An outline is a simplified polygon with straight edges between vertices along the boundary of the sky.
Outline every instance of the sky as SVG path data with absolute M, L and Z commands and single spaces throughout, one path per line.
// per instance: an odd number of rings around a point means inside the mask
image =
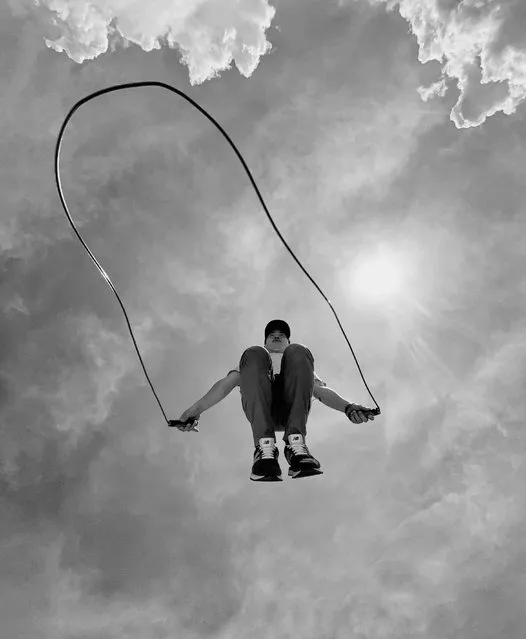
M 518 639 L 524 630 L 526 436 L 523 429 L 526 346 L 525 306 L 526 8 L 522 0 L 476 2 L 464 0 L 151 0 L 9 0 L 0 4 L 1 141 L 0 290 L 0 614 L 4 636 L 20 639 L 229 639 L 233 637 L 327 639 Z M 288 479 L 279 436 L 283 483 L 249 482 L 254 442 L 237 390 L 201 416 L 199 434 L 169 430 L 147 383 L 118 302 L 75 236 L 62 209 L 54 181 L 53 156 L 59 130 L 71 106 L 90 93 L 118 83 L 158 80 L 187 93 L 221 124 L 240 150 L 283 237 L 334 306 L 381 413 L 372 423 L 354 425 L 342 414 L 314 401 L 307 425 L 307 443 L 325 474 L 297 481 Z M 61 152 L 61 181 L 72 217 L 122 297 L 151 380 L 169 417 L 176 418 L 237 364 L 246 347 L 263 343 L 265 323 L 279 317 L 291 324 L 291 340 L 310 347 L 319 377 L 348 401 L 374 406 L 332 311 L 275 234 L 239 160 L 218 130 L 185 100 L 158 86 L 111 93 L 81 107 L 68 125 Z

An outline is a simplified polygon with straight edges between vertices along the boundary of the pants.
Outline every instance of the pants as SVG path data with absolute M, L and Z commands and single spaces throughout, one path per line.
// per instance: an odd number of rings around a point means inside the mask
M 269 352 L 262 346 L 253 346 L 244 351 L 240 361 L 240 386 L 243 410 L 252 428 L 254 445 L 257 446 L 260 438 L 275 437 L 276 431 L 284 431 L 283 441 L 287 442 L 287 437 L 292 434 L 300 434 L 306 437 L 306 425 L 311 406 L 314 383 L 314 359 L 310 350 L 301 344 L 292 343 L 285 349 L 281 363 L 281 372 L 273 378 L 273 366 Z

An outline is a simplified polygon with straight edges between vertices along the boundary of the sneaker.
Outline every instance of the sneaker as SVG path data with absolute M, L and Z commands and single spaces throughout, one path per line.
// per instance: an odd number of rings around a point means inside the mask
M 279 451 L 276 445 L 274 438 L 261 438 L 258 445 L 255 449 L 254 454 L 254 460 L 250 479 L 253 481 L 282 481 L 281 469 L 278 461 Z
M 293 478 L 297 478 L 323 474 L 320 468 L 320 462 L 311 455 L 305 443 L 303 435 L 290 435 L 288 438 L 288 444 L 285 445 L 284 453 L 290 467 L 288 475 Z

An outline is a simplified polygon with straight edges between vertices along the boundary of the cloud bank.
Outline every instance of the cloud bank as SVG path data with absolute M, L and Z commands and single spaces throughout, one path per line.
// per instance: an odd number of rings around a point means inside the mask
M 264 0 L 152 0 L 145 2 L 133 0 L 24 0 L 20 3 L 10 2 L 11 9 L 18 15 L 32 13 L 42 26 L 46 45 L 53 50 L 66 53 L 73 61 L 80 63 L 97 57 L 117 47 L 135 44 L 148 51 L 166 46 L 180 51 L 183 63 L 188 66 L 191 85 L 200 84 L 216 76 L 234 63 L 242 75 L 250 77 L 258 65 L 260 58 L 272 48 L 265 35 L 275 14 L 275 9 Z
M 234 63 L 243 76 L 250 77 L 257 67 L 262 56 L 269 52 L 272 46 L 265 36 L 277 11 L 265 0 L 153 0 L 147 3 L 130 0 L 26 0 L 18 2 L 8 1 L 15 15 L 32 15 L 38 22 L 46 45 L 80 64 L 117 48 L 136 44 L 147 52 L 164 47 L 179 50 L 183 64 L 188 67 L 190 84 L 197 85 L 216 77 Z M 455 83 L 461 93 L 449 116 L 458 128 L 476 127 L 496 113 L 513 114 L 526 97 L 526 6 L 522 0 L 476 2 L 472 0 L 369 0 L 372 5 L 385 5 L 389 11 L 396 9 L 410 25 L 419 45 L 419 62 L 437 61 L 442 65 L 440 77 L 428 86 L 419 87 L 419 94 L 424 101 L 445 95 L 451 83 Z
M 440 79 L 428 87 L 421 87 L 419 92 L 424 101 L 432 97 L 445 95 L 450 80 L 456 82 L 460 95 L 450 114 L 450 118 L 458 128 L 474 127 L 481 124 L 489 117 L 499 112 L 513 114 L 526 97 L 526 4 L 521 0 L 488 0 L 484 2 L 473 0 L 371 0 L 371 4 L 386 4 L 389 11 L 398 8 L 402 17 L 411 25 L 411 29 L 418 41 L 420 62 L 438 61 L 442 66 Z

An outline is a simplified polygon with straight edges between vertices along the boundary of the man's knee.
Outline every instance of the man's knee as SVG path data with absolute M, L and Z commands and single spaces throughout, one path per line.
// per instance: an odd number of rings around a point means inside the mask
M 306 346 L 302 344 L 298 343 L 291 343 L 286 347 L 285 351 L 294 352 L 299 352 L 303 351 L 308 350 Z
M 270 356 L 267 350 L 261 346 L 255 345 L 246 349 L 243 353 L 240 360 L 240 366 L 244 365 L 249 361 L 255 361 L 264 363 L 266 365 L 272 363 Z
M 264 347 L 257 345 L 255 345 L 248 348 L 243 352 L 243 356 L 247 355 L 248 356 L 252 356 L 259 357 L 257 356 L 266 357 L 268 356 L 268 352 Z
M 313 358 L 311 351 L 304 345 L 299 343 L 290 343 L 285 349 L 284 354 L 287 358 L 296 357 L 302 358 L 307 357 L 311 359 Z

